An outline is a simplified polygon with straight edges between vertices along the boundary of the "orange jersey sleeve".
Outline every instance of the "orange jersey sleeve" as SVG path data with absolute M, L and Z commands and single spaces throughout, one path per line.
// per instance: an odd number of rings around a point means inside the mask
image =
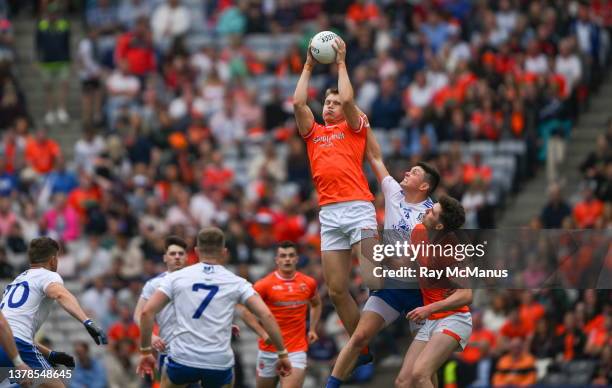
M 333 125 L 326 126 L 315 123 L 305 137 L 313 180 L 319 199 L 319 205 L 357 200 L 371 201 L 375 199 L 369 189 L 368 183 L 363 170 L 363 166 L 366 144 L 366 137 L 369 126 L 366 115 L 362 115 L 359 128 L 351 129 L 346 121 Z
M 439 284 L 448 284 L 449 279 L 433 280 L 419 276 L 419 283 L 423 298 L 424 305 L 428 305 L 445 299 L 456 290 L 452 288 L 441 288 Z M 452 264 L 452 258 L 440 257 L 429 257 L 422 255 L 417 258 L 420 267 L 434 268 L 439 269 Z M 423 224 L 419 224 L 415 226 L 411 235 L 411 244 L 417 244 L 422 243 L 429 244 L 430 242 L 427 230 Z M 428 318 L 432 320 L 437 320 L 456 313 L 469 312 L 469 308 L 467 305 L 455 309 L 441 312 L 436 312 Z
M 317 285 L 315 280 L 299 272 L 291 279 L 283 278 L 275 271 L 256 283 L 254 288 L 262 297 L 274 316 L 280 328 L 286 349 L 290 352 L 306 351 L 308 347 L 306 336 L 306 324 L 310 302 L 316 292 Z M 275 352 L 276 348 L 272 345 L 265 344 L 262 340 L 259 340 L 259 349 L 263 351 Z

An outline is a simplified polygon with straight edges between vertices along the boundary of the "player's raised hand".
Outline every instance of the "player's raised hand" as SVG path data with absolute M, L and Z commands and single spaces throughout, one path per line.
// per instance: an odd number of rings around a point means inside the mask
M 418 323 L 423 321 L 429 318 L 429 317 L 432 313 L 429 308 L 428 306 L 422 306 L 414 309 L 409 312 L 406 316 L 406 318 L 414 321 Z
M 291 375 L 292 371 L 292 366 L 290 361 L 288 355 L 286 356 L 279 357 L 278 361 L 276 365 L 276 371 L 279 376 L 284 377 Z
M 93 338 L 97 345 L 104 344 L 105 346 L 108 342 L 106 335 L 103 330 L 98 327 L 91 319 L 86 319 L 83 323 L 90 336 Z
M 346 52 L 346 45 L 344 41 L 339 37 L 337 37 L 332 44 L 332 46 L 336 52 L 336 63 L 338 64 L 343 63 L 345 62 Z
M 166 348 L 166 345 L 164 341 L 159 336 L 153 335 L 152 337 L 151 344 L 154 349 L 159 352 L 165 352 Z
M 314 66 L 317 62 L 314 58 L 311 51 L 311 48 L 312 38 L 309 42 L 307 49 L 307 53 L 306 64 L 312 66 Z
M 63 365 L 67 367 L 74 367 L 75 365 L 75 358 L 70 355 L 66 353 L 62 352 L 51 351 L 48 358 L 52 366 Z
M 314 342 L 318 341 L 319 338 L 317 333 L 314 330 L 310 330 L 308 333 L 308 342 L 309 344 L 313 344 Z
M 136 371 L 139 375 L 144 378 L 146 374 L 147 375 L 154 376 L 156 361 L 152 354 L 148 353 L 149 354 L 142 354 L 138 365 Z

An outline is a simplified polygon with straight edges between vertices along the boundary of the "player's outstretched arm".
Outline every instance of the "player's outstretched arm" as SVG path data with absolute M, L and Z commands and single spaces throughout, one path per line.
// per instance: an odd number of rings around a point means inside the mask
M 406 318 L 417 321 L 421 321 L 427 319 L 432 313 L 442 312 L 452 310 L 471 304 L 473 297 L 473 293 L 471 289 L 457 289 L 450 295 L 444 299 L 425 306 L 419 307 L 411 311 L 407 314 Z
M 369 127 L 367 132 L 366 151 L 366 157 L 379 182 L 381 182 L 385 177 L 390 175 L 384 163 L 381 148 L 379 144 L 373 131 Z
M 310 44 L 307 50 L 307 58 L 305 63 L 294 93 L 293 99 L 294 113 L 298 130 L 301 136 L 305 137 L 311 129 L 314 123 L 314 116 L 307 104 L 308 96 L 308 85 L 311 77 L 315 62 L 310 51 Z
M 46 288 L 45 292 L 48 297 L 57 301 L 64 310 L 84 324 L 86 329 L 90 335 L 98 345 L 103 344 L 107 344 L 107 339 L 105 334 L 87 315 L 83 310 L 75 296 L 60 283 L 52 283 Z
M 246 307 L 240 304 L 236 304 L 236 309 L 238 312 L 240 317 L 246 325 L 262 339 L 266 342 L 271 341 L 269 336 L 254 314 L 248 311 Z
M 354 102 L 354 92 L 348 73 L 345 60 L 346 54 L 346 45 L 342 39 L 337 37 L 332 45 L 336 52 L 336 61 L 338 68 L 338 89 L 339 95 L 342 105 L 343 112 L 346 120 L 350 128 L 356 131 L 361 129 L 362 125 L 362 113 Z
M 310 345 L 318 340 L 318 334 L 316 333 L 316 329 L 318 326 L 322 312 L 322 304 L 320 296 L 316 291 L 315 295 L 310 301 L 309 317 L 310 325 L 308 335 L 308 341 Z
M 281 376 L 287 376 L 291 374 L 291 364 L 289 360 L 288 353 L 285 347 L 280 329 L 273 315 L 263 300 L 258 294 L 254 294 L 246 300 L 245 306 L 259 319 L 269 336 L 272 343 L 276 348 L 279 359 L 277 366 L 277 370 Z

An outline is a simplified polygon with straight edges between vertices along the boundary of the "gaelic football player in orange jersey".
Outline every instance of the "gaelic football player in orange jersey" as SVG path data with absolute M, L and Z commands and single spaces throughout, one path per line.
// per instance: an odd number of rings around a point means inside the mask
M 306 142 L 312 176 L 319 199 L 320 211 L 322 263 L 325 277 L 331 299 L 342 322 L 349 335 L 354 332 L 360 317 L 359 308 L 349 292 L 349 284 L 351 269 L 351 250 L 355 251 L 360 259 L 363 277 L 369 287 L 381 287 L 374 283 L 372 256 L 373 246 L 378 242 L 377 223 L 373 199 L 363 169 L 367 133 L 369 126 L 367 118 L 354 103 L 353 90 L 345 64 L 346 46 L 338 37 L 334 43 L 339 76 L 337 89 L 331 89 L 326 92 L 322 115 L 326 125 L 316 123 L 312 112 L 307 104 L 307 88 L 315 62 L 308 48 L 307 59 L 294 94 L 294 112 L 299 132 Z
M 472 331 L 472 320 L 468 305 L 472 302 L 472 290 L 466 289 L 440 288 L 440 280 L 430 280 L 420 276 L 419 282 L 425 306 L 415 308 L 407 314 L 407 318 L 414 321 L 425 321 L 408 350 L 395 384 L 396 388 L 415 387 L 434 387 L 435 375 L 437 371 L 455 351 L 465 347 Z M 458 201 L 444 194 L 432 208 L 427 210 L 422 222 L 414 228 L 411 237 L 412 244 L 425 243 L 437 243 L 446 245 L 447 242 L 452 242 L 453 232 L 461 227 L 465 221 L 465 210 Z M 420 267 L 441 268 L 451 265 L 454 258 L 446 257 L 426 257 L 422 255 L 417 258 Z M 444 235 L 443 241 L 430 241 L 428 236 L 431 232 Z M 448 287 L 448 279 L 441 279 Z
M 289 241 L 284 241 L 278 245 L 275 259 L 277 267 L 275 271 L 255 283 L 254 288 L 260 295 L 271 311 L 281 330 L 282 336 L 293 368 L 290 376 L 280 378 L 281 388 L 300 388 L 304 384 L 308 345 L 318 340 L 318 336 L 315 331 L 321 315 L 322 309 L 321 299 L 318 293 L 316 280 L 302 273 L 297 271 L 298 254 L 295 244 Z M 276 388 L 278 380 L 276 365 L 278 359 L 274 345 L 268 343 L 264 339 L 260 339 L 257 363 L 257 371 L 256 384 L 257 388 Z M 309 309 L 310 329 L 306 333 L 306 313 Z

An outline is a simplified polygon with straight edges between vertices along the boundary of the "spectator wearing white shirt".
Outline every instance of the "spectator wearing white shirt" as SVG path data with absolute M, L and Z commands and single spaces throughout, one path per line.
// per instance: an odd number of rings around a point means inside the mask
M 157 48 L 164 52 L 168 50 L 176 38 L 178 38 L 187 32 L 190 26 L 190 15 L 188 11 L 184 6 L 180 5 L 180 0 L 168 0 L 165 4 L 160 5 L 154 12 L 151 22 L 154 42 Z
M 119 19 L 122 25 L 129 30 L 133 28 L 135 24 L 138 19 L 144 17 L 148 18 L 151 13 L 151 0 L 124 0 L 119 8 Z
M 104 141 L 101 136 L 97 136 L 93 130 L 88 128 L 83 132 L 83 136 L 75 143 L 74 150 L 74 159 L 75 165 L 89 173 L 93 172 L 95 162 L 99 155 L 105 150 L 106 146 Z
M 565 80 L 568 93 L 571 94 L 575 87 L 580 81 L 582 77 L 582 65 L 578 56 L 572 50 L 573 43 L 571 39 L 565 39 L 560 43 L 559 52 L 555 61 L 555 72 L 560 74 Z
M 245 136 L 246 132 L 244 120 L 236 113 L 231 95 L 224 96 L 223 109 L 212 116 L 210 123 L 211 131 L 216 139 L 222 146 L 227 147 L 232 145 Z
M 92 318 L 101 323 L 105 328 L 108 324 L 106 317 L 110 316 L 110 306 L 113 295 L 113 291 L 109 288 L 105 286 L 103 277 L 96 277 L 93 281 L 93 286 L 83 293 L 80 299 L 81 304 L 84 306 L 88 306 L 88 312 Z
M 497 26 L 501 29 L 505 31 L 508 35 L 512 33 L 516 26 L 518 18 L 518 14 L 515 9 L 512 9 L 510 0 L 501 0 L 499 4 L 499 9 L 496 15 Z
M 539 75 L 543 75 L 547 74 L 549 69 L 548 62 L 546 57 L 540 50 L 537 42 L 534 40 L 529 43 L 527 50 L 527 55 L 525 59 L 525 64 L 524 64 L 526 72 L 530 73 L 534 73 Z
M 125 107 L 132 107 L 140 90 L 140 83 L 137 77 L 129 73 L 129 65 L 127 61 L 122 60 L 117 67 L 106 80 L 106 87 L 108 95 L 106 110 L 108 120 L 110 127 L 114 129 L 114 125 L 120 108 Z
M 446 65 L 446 69 L 449 73 L 455 71 L 459 63 L 463 61 L 469 61 L 471 57 L 470 47 L 466 42 L 461 39 L 461 30 L 459 26 L 451 25 L 450 32 L 450 39 L 448 43 L 442 51 L 443 61 Z
M 433 87 L 428 83 L 424 71 L 420 71 L 415 74 L 415 78 L 408 88 L 406 92 L 406 108 L 415 107 L 423 109 L 427 107 L 431 103 L 434 93 Z

